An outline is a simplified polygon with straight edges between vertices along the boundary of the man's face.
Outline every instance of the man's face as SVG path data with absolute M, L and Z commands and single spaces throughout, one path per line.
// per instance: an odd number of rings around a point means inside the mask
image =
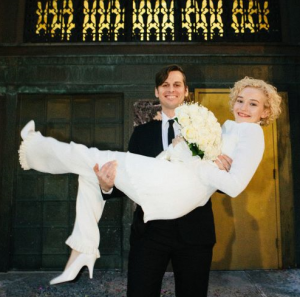
M 155 89 L 155 93 L 156 97 L 158 97 L 162 106 L 162 110 L 168 115 L 170 112 L 173 113 L 175 108 L 179 106 L 182 102 L 183 104 L 184 99 L 188 94 L 188 88 L 184 85 L 183 76 L 181 72 L 179 71 L 171 71 L 168 77 L 162 85 Z

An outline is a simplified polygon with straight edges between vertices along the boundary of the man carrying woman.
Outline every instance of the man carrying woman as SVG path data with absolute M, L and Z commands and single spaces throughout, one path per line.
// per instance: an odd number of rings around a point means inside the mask
M 266 125 L 280 114 L 280 98 L 275 88 L 262 81 L 246 78 L 236 83 L 231 93 L 231 106 L 236 121 L 227 121 L 223 127 L 224 140 L 233 136 L 238 140 L 233 147 L 232 154 L 234 161 L 231 168 L 231 158 L 221 155 L 215 162 L 196 160 L 192 168 L 185 170 L 186 166 L 162 160 L 140 156 L 154 157 L 168 147 L 168 140 L 178 133 L 180 127 L 170 121 L 175 116 L 174 111 L 183 101 L 188 92 L 184 73 L 179 66 L 173 65 L 163 69 L 157 74 L 155 93 L 162 105 L 162 122 L 154 121 L 137 127 L 134 131 L 129 144 L 129 150 L 132 154 L 113 152 L 104 152 L 73 143 L 69 144 L 61 143 L 51 138 L 46 138 L 34 131 L 34 127 L 30 123 L 20 132 L 24 141 L 20 150 L 20 161 L 24 169 L 32 169 L 55 174 L 72 172 L 79 174 L 79 187 L 77 201 L 77 214 L 73 232 L 66 242 L 73 250 L 63 274 L 51 281 L 51 285 L 74 279 L 82 266 L 88 266 L 91 273 L 94 262 L 99 255 L 98 247 L 99 241 L 98 223 L 105 203 L 102 198 L 96 176 L 93 173 L 93 166 L 103 190 L 109 190 L 114 184 L 132 199 L 139 204 L 135 212 L 131 231 L 128 273 L 128 296 L 159 296 L 164 273 L 170 260 L 174 270 L 176 296 L 207 296 L 209 273 L 212 257 L 212 249 L 215 242 L 214 222 L 209 196 L 202 196 L 219 189 L 232 196 L 236 195 L 244 189 L 251 179 L 262 157 L 264 146 L 263 133 L 260 125 Z M 182 214 L 172 214 L 172 202 L 180 203 L 187 210 Z M 154 212 L 151 220 L 145 224 L 149 204 L 159 211 L 164 210 L 158 215 Z M 156 186 L 160 170 L 167 173 L 160 180 L 160 186 Z M 114 163 L 104 164 L 115 159 L 119 160 L 116 168 Z M 157 174 L 147 172 L 150 166 Z M 190 198 L 197 203 L 190 206 Z M 93 162 L 98 163 L 102 169 L 94 166 Z M 149 193 L 142 192 L 147 185 Z M 163 213 L 170 213 L 170 217 L 165 217 Z

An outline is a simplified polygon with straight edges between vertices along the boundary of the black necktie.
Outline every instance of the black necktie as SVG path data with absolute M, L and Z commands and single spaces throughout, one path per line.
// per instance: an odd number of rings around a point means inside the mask
M 174 121 L 175 120 L 171 119 L 167 122 L 169 122 L 168 135 L 168 145 L 172 143 L 172 141 L 174 138 L 175 137 L 173 125 Z

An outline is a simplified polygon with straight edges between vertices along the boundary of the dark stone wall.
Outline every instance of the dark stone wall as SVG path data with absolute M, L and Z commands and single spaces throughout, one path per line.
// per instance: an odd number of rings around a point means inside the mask
M 299 21 L 300 8 L 299 1 L 297 0 L 291 0 L 283 1 L 285 0 L 280 0 L 281 18 L 280 22 L 281 20 L 282 36 L 282 41 L 285 43 L 296 44 L 300 45 L 300 34 L 299 25 L 300 19 Z
M 6 105 L 5 96 L 1 95 L 1 92 L 0 95 L 0 128 L 1 126 L 0 133 L 0 206 L 4 214 L 9 207 L 3 203 L 1 198 L 3 195 L 3 188 L 2 184 L 3 178 L 3 174 L 4 166 L 3 168 L 4 155 L 4 151 L 5 133 L 5 129 L 2 128 L 5 127 L 6 119 Z M 0 229 L 5 230 L 7 231 L 8 225 L 4 220 L 0 220 Z M 5 242 L 1 242 L 0 245 L 0 250 L 5 250 L 5 249 L 7 245 Z

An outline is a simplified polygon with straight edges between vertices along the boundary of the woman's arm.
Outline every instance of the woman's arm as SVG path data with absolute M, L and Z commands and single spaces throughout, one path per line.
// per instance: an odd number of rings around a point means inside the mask
M 246 187 L 252 178 L 262 158 L 264 149 L 264 138 L 262 129 L 259 125 L 255 124 L 241 123 L 243 124 L 239 124 L 237 133 L 238 141 L 234 152 L 232 165 L 230 171 L 228 172 L 221 170 L 214 164 L 210 161 L 200 161 L 197 165 L 197 172 L 203 182 L 212 186 L 232 197 L 238 196 Z

